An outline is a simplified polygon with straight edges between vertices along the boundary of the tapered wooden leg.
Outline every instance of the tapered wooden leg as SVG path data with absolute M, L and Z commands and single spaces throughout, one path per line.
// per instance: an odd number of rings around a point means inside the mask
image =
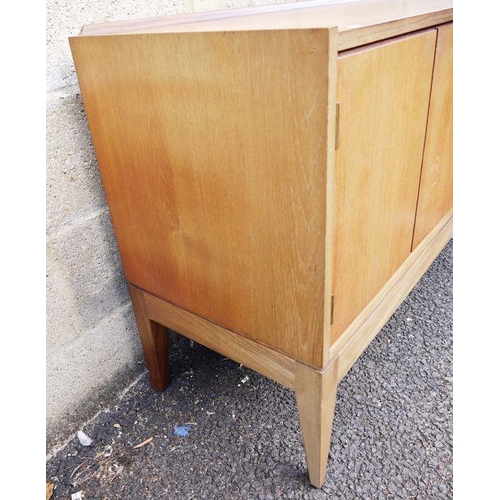
M 168 352 L 168 333 L 167 328 L 149 319 L 144 298 L 143 292 L 129 285 L 129 291 L 137 322 L 140 337 L 149 373 L 151 384 L 154 389 L 158 391 L 163 391 L 170 383 L 170 378 Z
M 298 409 L 310 481 L 313 486 L 321 488 L 325 480 L 335 406 L 338 377 L 337 360 L 333 360 L 322 372 L 300 363 L 296 363 L 295 376 L 295 389 Z

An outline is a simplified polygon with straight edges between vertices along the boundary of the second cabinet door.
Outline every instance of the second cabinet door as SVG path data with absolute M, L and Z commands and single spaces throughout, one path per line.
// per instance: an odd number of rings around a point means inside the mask
M 442 218 L 448 215 L 452 208 L 453 166 L 452 130 L 453 84 L 453 61 L 452 57 L 453 31 L 453 25 L 449 24 L 439 28 L 438 32 L 432 89 L 429 110 L 429 114 L 417 212 L 413 248 L 417 246 Z
M 371 300 L 409 255 L 411 248 L 429 101 L 437 30 L 422 33 L 341 53 L 338 62 L 338 100 L 340 104 L 339 139 L 335 170 L 335 209 L 333 291 L 335 298 L 335 310 L 331 336 L 332 344 Z

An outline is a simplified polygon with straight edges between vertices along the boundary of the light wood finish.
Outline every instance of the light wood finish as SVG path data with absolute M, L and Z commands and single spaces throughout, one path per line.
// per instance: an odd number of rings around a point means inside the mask
M 453 204 L 453 129 L 453 59 L 452 55 L 453 45 L 453 25 L 446 25 L 438 29 L 438 34 L 427 130 L 421 177 L 421 182 L 416 217 L 413 247 L 415 248 L 451 208 Z
M 155 32 L 203 32 L 244 30 L 306 29 L 339 27 L 339 50 L 344 50 L 376 41 L 452 21 L 452 0 L 446 0 L 375 0 L 343 2 L 325 1 L 295 2 L 241 9 L 234 9 L 146 19 L 122 21 L 83 26 L 81 34 L 87 36 Z
M 326 224 L 327 132 L 329 83 L 330 31 L 322 30 L 142 35 L 107 37 L 77 37 L 70 40 L 85 106 L 127 280 L 134 285 L 211 321 L 321 369 L 329 354 L 324 347 L 325 305 L 325 252 Z
M 335 182 L 334 281 L 335 308 L 331 339 L 332 345 L 410 254 L 419 181 L 435 46 L 436 30 L 432 31 L 345 53 L 338 58 L 338 99 L 340 103 L 339 144 L 337 155 Z
M 446 9 L 441 11 L 429 13 L 388 22 L 384 22 L 379 24 L 347 29 L 339 33 L 339 50 L 345 50 L 354 48 L 381 40 L 387 39 L 420 30 L 451 21 L 452 17 L 452 9 Z M 451 5 L 450 1 L 447 5 Z
M 137 322 L 140 337 L 149 373 L 151 384 L 154 389 L 158 391 L 163 391 L 170 383 L 170 379 L 168 349 L 168 334 L 167 329 L 163 325 L 151 320 L 147 310 L 144 295 L 138 290 L 133 287 L 129 286 L 129 292 Z
M 295 390 L 300 421 L 310 481 L 312 485 L 320 488 L 325 480 L 335 407 L 338 378 L 338 364 L 336 358 L 321 372 L 299 363 L 296 364 L 295 377 Z
M 325 187 L 326 193 L 325 221 L 326 225 L 325 232 L 325 256 L 324 293 L 324 321 L 322 342 L 324 346 L 330 346 L 331 306 L 331 292 L 333 284 L 333 260 L 331 257 L 333 253 L 334 204 L 334 187 L 336 152 L 336 138 L 338 114 L 337 105 L 337 31 L 332 31 L 330 35 L 329 82 L 328 112 L 327 135 L 327 155 Z M 330 359 L 328 349 L 324 349 L 323 354 L 322 367 L 326 366 Z
M 179 308 L 152 295 L 131 287 L 130 288 L 143 296 L 148 317 L 152 320 L 164 325 L 181 334 L 217 352 L 234 360 L 263 375 L 272 379 L 289 388 L 293 388 L 295 361 L 279 353 L 186 311 Z
M 83 34 L 70 40 L 78 78 L 153 386 L 160 391 L 168 382 L 167 327 L 295 390 L 311 484 L 320 487 L 325 479 L 337 385 L 451 237 L 451 77 L 452 27 L 443 24 L 453 19 L 449 0 L 369 0 L 356 2 L 312 2 L 84 27 Z M 333 318 L 330 309 L 332 292 L 335 296 Z
M 343 378 L 348 371 L 412 289 L 450 239 L 452 235 L 452 226 L 453 220 L 451 214 L 447 214 L 426 237 L 405 261 L 398 270 L 356 319 L 351 323 L 342 336 L 331 348 L 330 355 L 332 359 L 339 357 L 339 379 Z

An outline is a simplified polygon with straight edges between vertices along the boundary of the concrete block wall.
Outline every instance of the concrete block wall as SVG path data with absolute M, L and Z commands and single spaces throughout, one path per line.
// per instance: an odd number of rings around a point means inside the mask
M 47 452 L 54 449 L 114 398 L 145 369 L 133 314 L 125 283 L 120 260 L 96 161 L 67 38 L 76 35 L 84 24 L 127 19 L 274 3 L 280 0 L 108 0 L 47 0 L 47 139 L 46 190 L 47 254 L 46 406 L 47 424 Z

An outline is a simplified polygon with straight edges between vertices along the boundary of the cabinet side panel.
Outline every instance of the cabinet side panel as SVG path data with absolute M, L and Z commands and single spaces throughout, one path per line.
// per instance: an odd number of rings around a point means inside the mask
M 365 307 L 410 254 L 420 174 L 435 47 L 436 31 L 432 30 L 421 34 L 394 40 L 340 55 L 338 65 L 338 99 L 340 103 L 339 141 L 335 175 L 334 284 L 335 308 L 331 339 L 332 344 Z
M 453 129 L 453 25 L 449 24 L 438 29 L 438 35 L 430 105 L 418 203 L 415 225 L 413 248 L 417 246 L 451 208 L 453 204 Z
M 328 30 L 172 34 L 152 34 L 72 38 L 71 44 L 85 106 L 126 275 L 129 282 L 177 306 L 312 365 L 322 366 L 325 298 L 325 258 L 328 73 Z

